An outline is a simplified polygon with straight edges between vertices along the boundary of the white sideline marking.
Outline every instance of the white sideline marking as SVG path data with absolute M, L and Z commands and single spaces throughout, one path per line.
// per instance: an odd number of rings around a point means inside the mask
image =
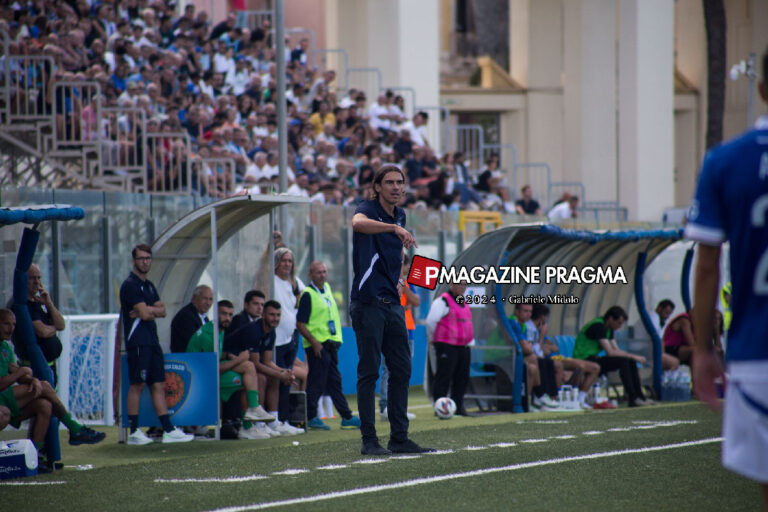
M 518 442 L 523 443 L 538 443 L 547 442 L 547 439 L 525 439 Z
M 347 465 L 343 465 L 329 464 L 331 465 L 320 466 L 315 469 L 322 470 L 328 470 L 343 469 L 348 467 Z
M 417 455 L 413 454 L 415 455 L 404 455 L 394 456 L 390 457 L 390 460 L 404 460 L 417 459 L 421 458 L 421 455 Z
M 437 455 L 450 454 L 455 452 L 455 450 L 451 449 L 446 449 L 444 450 L 437 450 L 433 452 L 429 452 L 426 454 L 431 455 Z
M 512 447 L 517 446 L 517 443 L 511 442 L 498 442 L 500 443 L 495 443 L 488 446 L 493 447 L 497 447 L 501 448 Z
M 565 424 L 569 423 L 568 420 L 521 420 L 516 422 L 518 424 Z
M 381 458 L 373 458 L 369 459 L 362 459 L 352 462 L 352 464 L 364 464 L 362 465 L 369 464 L 367 465 L 373 464 L 377 464 L 382 463 L 387 461 L 389 459 Z
M 482 469 L 466 472 L 433 476 L 392 483 L 303 497 L 271 502 L 255 503 L 250 505 L 215 509 L 211 512 L 240 512 L 307 503 L 351 496 L 373 493 L 381 491 L 433 483 L 443 481 L 484 475 L 493 473 L 504 472 L 574 461 L 612 457 L 622 455 L 652 452 L 721 442 L 723 438 L 719 437 L 665 445 L 603 452 L 567 457 L 543 460 Z
M 59 485 L 66 484 L 66 481 L 58 481 L 36 482 L 32 481 L 28 482 L 16 481 L 10 482 L 0 482 L 0 486 L 34 486 L 55 485 Z
M 573 435 L 569 435 L 565 434 L 567 435 L 560 435 L 551 437 L 551 439 L 574 439 L 578 436 Z
M 595 435 L 599 435 L 605 433 L 601 431 L 585 431 L 581 434 L 590 436 Z
M 255 474 L 253 475 L 238 477 L 216 478 L 199 478 L 173 479 L 157 478 L 153 481 L 156 483 L 238 483 L 266 479 L 269 477 L 262 475 Z
M 466 447 L 465 446 L 464 450 L 471 451 L 475 451 L 484 450 L 489 448 L 489 446 L 474 446 L 470 445 Z
M 309 471 L 310 470 L 301 468 L 302 469 L 288 469 L 281 471 L 277 472 L 273 472 L 272 475 L 278 476 L 289 475 L 294 475 L 301 474 L 309 472 Z

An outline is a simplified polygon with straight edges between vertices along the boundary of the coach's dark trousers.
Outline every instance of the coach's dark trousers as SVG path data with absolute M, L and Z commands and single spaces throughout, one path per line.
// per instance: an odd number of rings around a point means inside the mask
M 322 343 L 323 350 L 318 358 L 311 346 L 305 348 L 305 353 L 308 371 L 306 394 L 307 394 L 307 417 L 311 419 L 317 417 L 318 400 L 324 394 L 329 395 L 342 418 L 350 419 L 352 414 L 342 390 L 342 377 L 338 369 L 338 344 L 332 341 Z
M 463 397 L 469 380 L 471 356 L 469 346 L 458 346 L 435 341 L 434 345 L 437 361 L 437 370 L 433 384 L 432 395 L 435 400 L 447 396 L 450 388 L 450 396 L 456 404 L 457 412 L 464 413 Z
M 275 364 L 281 368 L 292 370 L 298 351 L 298 335 L 295 330 L 293 336 L 289 343 L 280 346 L 276 346 L 274 350 L 273 356 Z M 290 414 L 290 386 L 280 381 L 279 386 L 279 392 L 278 415 L 280 421 L 288 421 Z
M 383 353 L 390 374 L 388 389 L 388 413 L 391 431 L 390 440 L 396 443 L 403 442 L 407 439 L 408 429 L 407 409 L 408 389 L 411 372 L 411 359 L 403 307 L 397 302 L 386 303 L 379 301 L 368 303 L 353 301 L 350 305 L 350 314 L 356 337 L 359 359 L 357 374 L 357 385 L 358 405 L 363 444 L 377 440 L 375 425 L 375 389 Z

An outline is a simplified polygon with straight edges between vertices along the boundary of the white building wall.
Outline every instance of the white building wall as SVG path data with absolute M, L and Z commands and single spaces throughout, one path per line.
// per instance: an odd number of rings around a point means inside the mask
M 619 78 L 619 200 L 622 205 L 628 207 L 630 219 L 653 221 L 659 220 L 665 208 L 674 205 L 673 168 L 674 164 L 673 135 L 673 0 L 619 0 Z

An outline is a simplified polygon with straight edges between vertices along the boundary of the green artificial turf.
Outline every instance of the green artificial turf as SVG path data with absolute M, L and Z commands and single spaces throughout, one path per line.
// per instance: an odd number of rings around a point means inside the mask
M 502 414 L 442 421 L 434 417 L 422 392 L 414 388 L 410 402 L 418 418 L 411 422 L 411 437 L 419 443 L 448 452 L 409 458 L 386 457 L 379 459 L 361 456 L 359 431 L 339 430 L 339 419 L 329 421 L 333 430 L 257 441 L 224 441 L 136 447 L 117 444 L 117 428 L 107 428 L 108 439 L 96 446 L 69 447 L 62 431 L 62 453 L 67 466 L 92 464 L 95 468 L 84 472 L 71 469 L 19 481 L 24 482 L 65 482 L 53 486 L 0 486 L 2 510 L 40 510 L 52 505 L 63 510 L 132 510 L 195 511 L 273 503 L 268 509 L 315 511 L 338 510 L 388 511 L 471 510 L 755 510 L 760 504 L 757 485 L 727 471 L 720 464 L 720 442 L 664 450 L 551 462 L 558 459 L 719 438 L 721 418 L 696 402 L 631 409 L 577 413 Z M 243 482 L 198 481 L 223 478 L 263 476 Z M 385 443 L 389 429 L 376 418 L 381 439 Z M 196 479 L 190 483 L 161 482 L 157 479 Z M 320 497 L 328 493 L 351 493 L 347 496 Z M 443 477 L 437 481 L 419 481 L 431 477 Z

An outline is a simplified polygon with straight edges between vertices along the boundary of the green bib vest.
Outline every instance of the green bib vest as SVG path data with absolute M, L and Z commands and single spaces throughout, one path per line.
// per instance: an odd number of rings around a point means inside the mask
M 592 356 L 597 356 L 603 349 L 598 340 L 589 339 L 586 334 L 587 330 L 593 325 L 600 323 L 601 324 L 605 323 L 603 317 L 597 317 L 583 326 L 579 332 L 576 339 L 573 354 L 573 359 L 586 359 Z M 610 340 L 613 336 L 612 330 L 606 327 L 606 338 Z
M 340 317 L 337 305 L 333 297 L 331 288 L 329 284 L 325 282 L 323 293 L 319 293 L 314 284 L 309 284 L 305 289 L 303 293 L 308 294 L 311 300 L 311 314 L 306 326 L 310 333 L 321 343 L 330 340 L 342 343 L 341 324 Z M 331 334 L 329 323 L 332 319 L 335 327 L 335 334 Z M 310 347 L 311 343 L 305 338 L 302 343 L 304 348 Z

